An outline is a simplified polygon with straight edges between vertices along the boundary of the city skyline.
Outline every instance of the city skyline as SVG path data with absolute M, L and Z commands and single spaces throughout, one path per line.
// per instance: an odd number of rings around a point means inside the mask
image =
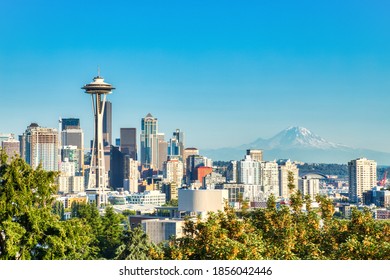
M 299 4 L 282 1 L 264 4 L 255 2 L 243 4 L 214 1 L 205 3 L 182 3 L 175 1 L 163 4 L 152 0 L 147 3 L 121 3 L 109 6 L 68 1 L 64 4 L 41 1 L 33 4 L 25 1 L 0 4 L 0 24 L 7 27 L 0 31 L 4 40 L 0 47 L 0 78 L 2 92 L 0 132 L 20 135 L 30 123 L 35 122 L 44 127 L 56 128 L 58 118 L 72 117 L 81 119 L 86 141 L 92 139 L 93 131 L 90 102 L 80 89 L 96 72 L 99 64 L 103 76 L 117 86 L 117 94 L 107 99 L 112 102 L 113 138 L 119 138 L 120 128 L 133 127 L 140 131 L 141 118 L 150 112 L 159 119 L 159 131 L 169 135 L 178 128 L 186 133 L 187 147 L 194 146 L 200 149 L 236 146 L 253 141 L 260 137 L 267 139 L 288 126 L 304 126 L 333 142 L 381 151 L 390 152 L 387 128 L 387 104 L 390 100 L 390 57 L 389 52 L 390 38 L 386 28 L 390 23 L 386 13 L 389 3 L 362 3 L 329 1 L 325 4 L 305 2 Z M 92 16 L 85 20 L 85 11 L 94 14 L 110 13 L 117 15 L 110 20 L 102 22 Z M 98 39 L 102 33 L 108 40 Z

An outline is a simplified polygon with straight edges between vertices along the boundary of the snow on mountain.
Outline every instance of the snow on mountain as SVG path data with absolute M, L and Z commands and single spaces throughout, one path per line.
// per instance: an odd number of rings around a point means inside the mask
M 330 142 L 319 136 L 313 133 L 309 130 L 305 128 L 301 127 L 289 127 L 268 140 L 259 139 L 249 145 L 254 146 L 261 147 L 264 149 L 285 149 L 298 148 L 303 149 L 307 148 L 314 149 L 332 149 L 347 148 L 349 147 L 338 144 Z

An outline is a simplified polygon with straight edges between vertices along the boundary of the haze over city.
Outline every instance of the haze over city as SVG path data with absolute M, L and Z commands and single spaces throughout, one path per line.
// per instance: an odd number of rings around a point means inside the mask
M 59 117 L 79 117 L 87 139 L 92 139 L 93 123 L 90 99 L 80 88 L 95 76 L 99 65 L 103 77 L 118 89 L 109 98 L 113 105 L 113 137 L 119 137 L 119 127 L 140 127 L 141 118 L 150 112 L 159 119 L 159 130 L 169 136 L 177 127 L 186 132 L 187 146 L 195 146 L 201 149 L 235 146 L 252 142 L 260 137 L 269 138 L 289 126 L 304 126 L 330 141 L 351 146 L 390 152 L 387 105 L 390 98 L 389 18 L 387 14 L 389 3 L 382 1 L 329 1 L 325 3 L 278 1 L 268 2 L 248 1 L 244 3 L 231 1 L 145 1 L 139 2 L 117 1 L 109 5 L 102 1 L 68 1 L 60 3 L 48 1 L 9 1 L 0 3 L 0 32 L 2 40 L 0 48 L 1 115 L 0 132 L 21 134 L 32 121 L 46 127 L 57 127 Z

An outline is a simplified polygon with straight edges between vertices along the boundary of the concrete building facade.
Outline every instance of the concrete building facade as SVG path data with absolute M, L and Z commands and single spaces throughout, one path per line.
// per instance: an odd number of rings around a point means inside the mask
M 351 202 L 356 203 L 362 201 L 364 192 L 371 190 L 372 187 L 376 186 L 377 182 L 377 163 L 373 160 L 369 160 L 365 158 L 359 158 L 348 162 L 349 180 L 349 198 Z

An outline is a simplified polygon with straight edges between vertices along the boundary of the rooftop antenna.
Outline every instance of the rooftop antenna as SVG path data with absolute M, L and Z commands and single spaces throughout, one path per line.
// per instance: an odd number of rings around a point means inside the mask
M 98 64 L 98 77 L 100 77 L 100 66 Z

